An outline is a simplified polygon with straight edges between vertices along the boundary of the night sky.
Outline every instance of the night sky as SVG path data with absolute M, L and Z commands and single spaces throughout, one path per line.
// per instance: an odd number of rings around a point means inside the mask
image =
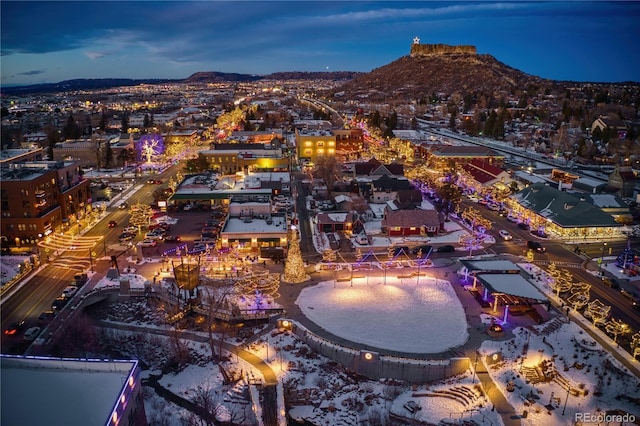
M 200 70 L 263 75 L 280 71 L 371 71 L 408 54 L 414 37 L 419 37 L 422 43 L 465 44 L 477 46 L 478 52 L 489 54 L 508 65 L 527 73 L 549 79 L 603 82 L 640 81 L 640 2 L 607 3 L 603 2 L 438 2 L 274 1 L 198 2 L 170 1 L 58 2 L 1 0 L 0 4 L 1 18 L 1 85 L 20 85 L 55 82 L 79 78 L 161 78 L 182 79 Z

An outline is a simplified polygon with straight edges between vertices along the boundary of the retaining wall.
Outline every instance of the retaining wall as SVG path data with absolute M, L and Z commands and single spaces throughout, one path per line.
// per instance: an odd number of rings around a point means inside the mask
M 470 359 L 466 357 L 459 357 L 442 360 L 428 360 L 396 357 L 381 355 L 375 352 L 350 348 L 333 343 L 313 333 L 300 324 L 292 321 L 294 334 L 316 352 L 341 364 L 345 367 L 357 373 L 372 379 L 391 378 L 412 383 L 422 383 L 436 381 L 464 373 L 470 369 Z

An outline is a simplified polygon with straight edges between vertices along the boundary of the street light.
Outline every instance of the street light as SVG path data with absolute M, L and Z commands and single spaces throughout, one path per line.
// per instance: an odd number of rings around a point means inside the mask
M 477 367 L 480 353 L 478 352 L 480 351 L 476 351 L 476 356 L 474 366 L 474 371 L 472 380 L 472 384 L 475 383 L 475 379 L 477 371 Z
M 602 268 L 603 260 L 605 251 L 607 244 L 605 241 L 603 244 L 603 246 L 600 261 L 599 270 L 599 274 L 602 275 L 603 275 Z

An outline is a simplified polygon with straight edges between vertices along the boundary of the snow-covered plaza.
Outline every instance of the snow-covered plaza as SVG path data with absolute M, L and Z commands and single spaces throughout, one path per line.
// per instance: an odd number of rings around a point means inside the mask
M 322 328 L 339 337 L 376 348 L 411 353 L 425 354 L 442 352 L 465 343 L 469 336 L 465 314 L 462 305 L 448 281 L 425 277 L 399 278 L 395 276 L 386 278 L 375 276 L 374 277 L 353 279 L 353 285 L 347 281 L 325 281 L 304 289 L 296 302 L 307 317 Z

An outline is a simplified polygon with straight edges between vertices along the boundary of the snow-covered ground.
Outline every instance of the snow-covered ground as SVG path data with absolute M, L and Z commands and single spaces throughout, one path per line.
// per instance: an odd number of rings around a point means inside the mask
M 0 281 L 2 285 L 10 282 L 20 274 L 33 268 L 35 260 L 32 255 L 17 256 L 11 255 L 4 255 L 0 257 Z
M 640 420 L 640 379 L 631 373 L 574 323 L 559 322 L 552 324 L 544 324 L 530 329 L 518 328 L 514 330 L 515 338 L 507 341 L 484 341 L 479 352 L 488 360 L 487 369 L 497 387 L 515 409 L 516 413 L 527 411 L 528 416 L 522 420 L 522 424 L 534 426 L 543 424 L 564 425 L 575 424 L 579 412 L 596 415 L 619 410 L 623 413 L 630 413 Z M 622 424 L 615 420 L 598 424 Z M 497 361 L 492 361 L 495 354 Z
M 385 282 L 382 276 L 354 279 L 354 285 L 349 282 L 322 282 L 315 286 L 303 289 L 296 302 L 307 317 L 321 327 L 337 336 L 353 341 L 379 348 L 411 353 L 438 353 L 463 344 L 467 341 L 469 334 L 464 310 L 449 282 L 432 278 L 420 277 L 419 283 L 416 277 L 408 278 L 398 278 L 389 272 Z M 424 339 L 415 339 L 418 329 L 421 336 L 429 336 Z

